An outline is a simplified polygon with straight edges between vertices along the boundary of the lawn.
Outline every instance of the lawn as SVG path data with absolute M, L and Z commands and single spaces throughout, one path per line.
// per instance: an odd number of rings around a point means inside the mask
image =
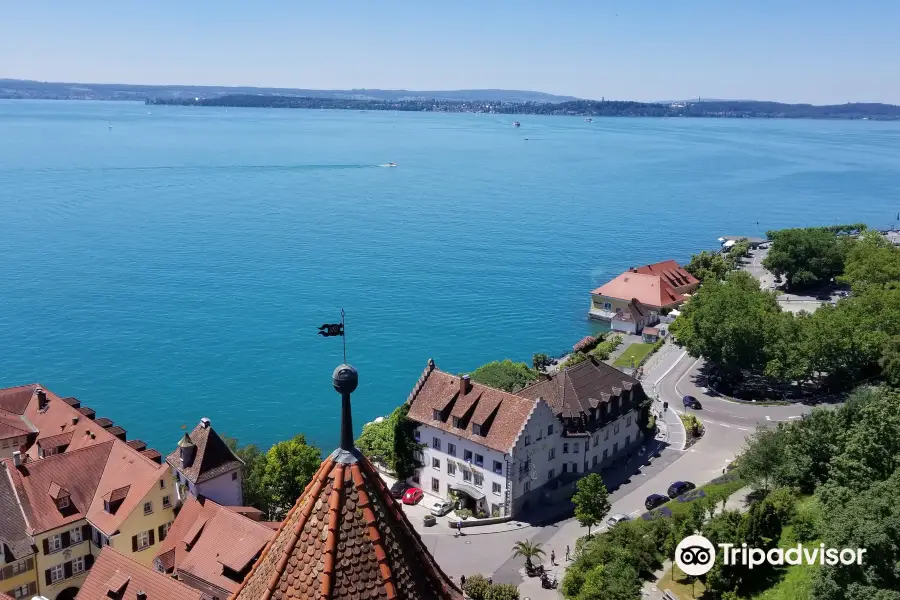
M 686 575 L 676 566 L 667 569 L 662 579 L 656 585 L 660 591 L 670 590 L 679 600 L 701 599 L 705 598 L 705 587 L 702 581 L 698 578 L 692 578 Z M 674 569 L 674 579 L 671 577 Z
M 614 362 L 614 366 L 620 367 L 631 367 L 632 364 L 637 365 L 653 350 L 655 344 L 649 343 L 633 343 L 625 349 L 625 350 Z

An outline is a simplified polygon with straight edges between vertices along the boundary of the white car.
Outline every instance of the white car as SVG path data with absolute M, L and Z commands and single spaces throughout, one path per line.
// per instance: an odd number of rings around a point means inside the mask
M 448 500 L 436 502 L 431 508 L 430 511 L 432 515 L 439 516 L 443 516 L 449 513 L 453 508 L 453 503 Z
M 618 523 L 631 520 L 629 516 L 621 513 L 613 515 L 607 519 L 607 524 L 610 528 L 618 524 Z

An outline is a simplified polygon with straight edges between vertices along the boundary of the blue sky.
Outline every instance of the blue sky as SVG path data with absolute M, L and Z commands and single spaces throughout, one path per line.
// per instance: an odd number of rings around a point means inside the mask
M 836 103 L 859 101 L 900 102 L 900 0 L 741 1 L 673 0 L 568 1 L 484 0 L 366 2 L 355 0 L 333 2 L 205 0 L 158 0 L 146 3 L 98 0 L 6 2 L 0 22 L 0 77 L 61 81 L 276 86 L 314 88 L 381 88 L 432 89 L 489 88 L 527 89 L 592 98 L 662 100 L 698 97 L 770 99 L 791 102 Z

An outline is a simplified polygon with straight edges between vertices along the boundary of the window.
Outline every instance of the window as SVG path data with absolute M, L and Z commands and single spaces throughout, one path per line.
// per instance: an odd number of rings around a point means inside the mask
M 463 470 L 463 477 L 464 481 L 469 482 L 472 480 L 472 472 L 468 470 Z
M 502 476 L 503 470 L 503 466 L 501 462 L 497 460 L 493 461 L 493 472 L 497 474 L 501 474 Z
M 604 302 L 603 306 L 605 310 L 611 310 L 612 306 L 610 302 L 606 301 L 607 302 Z
M 605 430 L 605 438 L 603 439 L 608 440 L 609 438 L 609 429 L 608 426 Z
M 484 459 L 482 455 L 476 453 L 474 456 L 474 463 L 479 466 L 483 466 Z
M 527 446 L 531 444 L 531 439 L 530 435 L 525 435 L 524 442 L 525 445 Z
M 170 529 L 173 523 L 173 521 L 171 521 L 161 526 L 162 532 L 163 535 L 161 536 L 163 539 L 167 536 Z
M 436 478 L 432 478 L 431 483 L 431 488 L 433 492 L 439 493 L 440 487 L 440 483 L 438 479 Z
M 84 571 L 85 569 L 84 557 L 79 557 L 72 560 L 72 571 L 73 575 L 78 574 Z
M 563 463 L 562 468 L 562 473 L 567 473 L 568 471 L 568 463 Z
M 598 446 L 599 444 L 599 433 L 597 434 L 595 434 L 593 438 L 593 443 L 594 447 Z
M 460 426 L 460 418 L 457 416 L 453 416 L 452 419 L 452 423 L 453 427 L 459 428 Z
M 592 466 L 594 467 L 597 465 L 598 461 L 598 457 L 595 455 L 592 460 Z
M 441 450 L 441 441 L 438 437 L 433 437 L 432 444 L 433 449 Z
M 631 425 L 632 418 L 629 414 L 626 419 L 626 427 L 630 427 Z
M 10 594 L 15 598 L 25 598 L 31 595 L 34 595 L 34 593 L 31 589 L 31 584 L 24 584 L 24 585 L 17 587 L 10 591 Z
M 64 579 L 64 565 L 60 564 L 54 566 L 49 569 L 50 573 L 50 579 L 51 583 L 53 583 Z
M 455 444 L 451 443 L 448 442 L 447 449 L 447 453 L 451 456 L 456 456 L 456 448 Z
M 603 458 L 604 462 L 607 459 L 608 455 L 608 449 L 604 449 L 602 458 Z
M 579 448 L 580 444 L 577 442 L 576 442 L 572 445 L 574 446 L 573 451 L 574 449 L 574 453 L 579 453 Z
M 137 550 L 142 550 L 147 548 L 150 546 L 149 533 L 148 531 L 144 531 L 137 534 Z
M 555 448 L 551 447 L 548 452 L 548 460 L 554 460 L 555 458 Z
M 481 425 L 479 424 L 473 424 L 472 427 L 472 433 L 476 435 L 482 435 L 481 430 Z
M 572 466 L 572 472 L 574 473 L 578 473 L 578 463 L 574 463 L 573 461 Z
M 439 470 L 441 465 L 440 460 L 437 458 L 432 458 L 432 467 Z
M 482 487 L 483 485 L 483 475 L 479 473 L 474 473 L 474 483 L 476 487 Z
M 464 460 L 468 462 L 472 462 L 472 452 L 469 450 L 464 450 Z
M 587 438 L 585 441 L 585 451 L 588 452 L 586 451 L 590 449 L 590 438 Z
M 99 530 L 95 529 L 93 529 L 92 534 L 92 539 L 95 545 L 100 546 L 102 546 L 102 539 Z
M 83 541 L 82 532 L 82 527 L 74 527 L 70 532 L 70 545 L 74 545 Z
M 411 479 L 412 479 L 413 483 L 418 484 L 420 483 L 420 478 L 419 473 L 417 470 L 413 475 Z
M 62 542 L 60 534 L 56 534 L 48 537 L 48 543 L 49 551 L 52 552 L 57 551 L 62 549 Z
M 555 471 L 554 469 L 550 469 L 548 472 L 548 480 L 552 480 L 553 479 L 555 475 Z
M 537 438 L 536 438 L 539 442 L 543 437 L 543 430 L 541 429 L 539 429 L 537 434 Z
M 524 486 L 524 490 L 525 492 L 529 492 L 531 488 L 531 482 L 529 481 L 525 481 Z
M 617 421 L 614 425 L 614 434 L 618 434 L 619 432 L 619 424 Z
M 147 515 L 152 514 L 153 510 L 152 502 L 148 502 L 144 503 L 143 508 L 144 515 Z
M 437 409 L 433 409 L 433 417 L 432 415 L 433 420 L 441 421 L 441 411 Z
M 232 481 L 236 481 L 238 477 L 238 473 L 239 472 L 235 471 L 233 472 L 231 477 Z
M 547 428 L 547 432 L 548 436 L 553 434 L 553 428 L 554 430 L 553 424 L 549 424 Z
M 449 461 L 447 461 L 447 473 L 452 476 L 455 476 L 456 472 L 456 466 L 453 462 Z
M 65 509 L 69 507 L 69 497 L 67 496 L 63 496 L 59 498 L 58 497 L 57 503 L 58 509 L 63 510 L 61 509 Z
M 28 567 L 28 561 L 24 560 L 16 562 L 11 565 L 12 570 L 12 574 L 15 575 L 26 572 L 29 568 Z
M 417 428 L 414 433 L 414 436 L 416 441 L 420 441 L 420 432 Z
M 165 479 L 161 479 L 159 483 L 159 488 L 161 489 L 165 489 L 166 487 Z
M 492 492 L 498 496 L 501 492 L 501 486 L 499 483 L 495 482 L 493 483 L 492 484 Z
M 568 443 L 564 443 L 563 446 L 563 454 L 565 454 L 569 453 L 569 445 Z
M 171 507 L 171 503 L 170 496 L 163 496 L 162 501 L 162 505 L 165 510 L 165 508 L 169 508 Z

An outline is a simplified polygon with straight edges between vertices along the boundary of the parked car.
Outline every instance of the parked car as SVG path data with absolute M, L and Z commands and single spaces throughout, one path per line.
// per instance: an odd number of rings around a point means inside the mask
M 390 487 L 390 492 L 393 497 L 398 499 L 402 498 L 404 494 L 409 487 L 405 482 L 401 481 L 397 481 Z
M 645 503 L 645 507 L 648 511 L 653 509 L 669 501 L 669 497 L 659 494 L 651 494 L 646 498 Z
M 607 524 L 610 528 L 618 524 L 618 523 L 631 520 L 629 516 L 621 513 L 610 516 L 607 520 Z
M 431 514 L 437 516 L 443 516 L 449 513 L 453 508 L 453 502 L 448 500 L 444 500 L 435 503 L 430 510 Z
M 826 302 L 831 300 L 831 294 L 827 293 L 821 293 L 816 296 L 816 299 L 822 301 L 826 301 Z
M 670 485 L 667 491 L 669 498 L 673 499 L 683 494 L 688 491 L 695 489 L 696 485 L 688 481 L 676 481 Z
M 702 409 L 702 404 L 694 397 L 689 395 L 683 396 L 683 405 L 687 408 Z
M 418 488 L 410 488 L 403 494 L 402 501 L 403 503 L 409 505 L 415 505 L 423 499 L 424 495 L 423 491 Z

